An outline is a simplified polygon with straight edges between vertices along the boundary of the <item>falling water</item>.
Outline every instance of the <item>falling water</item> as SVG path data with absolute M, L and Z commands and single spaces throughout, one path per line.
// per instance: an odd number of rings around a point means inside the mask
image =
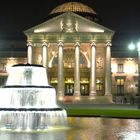
M 48 82 L 45 68 L 39 65 L 20 64 L 18 65 L 14 65 L 9 73 L 9 76 L 6 85 L 2 88 L 0 90 L 0 129 L 15 130 L 19 130 L 17 131 L 24 130 L 45 130 L 49 128 L 49 126 L 56 126 L 65 125 L 67 122 L 67 116 L 66 111 L 58 106 L 56 102 L 56 93 L 54 88 L 48 85 Z

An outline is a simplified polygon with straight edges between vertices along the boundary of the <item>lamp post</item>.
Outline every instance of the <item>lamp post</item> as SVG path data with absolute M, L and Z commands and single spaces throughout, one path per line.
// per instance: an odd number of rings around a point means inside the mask
M 136 48 L 138 56 L 138 109 L 140 109 L 140 41 L 135 45 L 132 41 L 131 44 L 130 43 L 129 48 L 130 50 L 134 50 Z

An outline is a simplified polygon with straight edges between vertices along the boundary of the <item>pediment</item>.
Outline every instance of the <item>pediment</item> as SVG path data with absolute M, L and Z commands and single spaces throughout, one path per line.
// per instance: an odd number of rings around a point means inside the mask
M 62 14 L 38 25 L 33 27 L 29 29 L 24 32 L 25 34 L 32 33 L 63 33 L 73 33 L 77 32 L 82 33 L 110 33 L 114 34 L 114 31 L 111 30 L 101 25 L 87 19 L 76 14 L 71 12 L 67 12 L 67 13 Z

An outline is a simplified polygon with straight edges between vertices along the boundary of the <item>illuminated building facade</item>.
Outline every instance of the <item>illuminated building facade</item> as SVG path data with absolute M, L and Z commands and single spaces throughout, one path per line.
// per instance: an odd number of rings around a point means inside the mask
M 75 13 L 71 12 L 71 9 L 77 12 L 91 13 L 93 11 L 86 6 L 80 3 L 80 7 L 76 2 L 71 2 L 54 9 L 51 13 L 61 12 L 60 9 L 63 9 L 64 13 L 62 13 L 48 20 L 41 24 L 36 26 L 29 29 L 24 32 L 27 37 L 28 55 L 28 63 L 38 64 L 42 64 L 48 71 L 49 80 L 51 85 L 55 86 L 57 90 L 57 94 L 61 96 L 66 95 L 82 96 L 111 95 L 111 50 L 111 43 L 114 32 L 111 30 L 99 24 L 94 21 L 90 20 Z M 65 10 L 70 9 L 69 12 Z M 95 12 L 92 13 L 95 14 Z
M 112 72 L 112 93 L 117 96 L 124 96 L 128 98 L 131 97 L 136 97 L 134 96 L 138 95 L 138 75 L 139 77 L 138 72 L 138 60 L 135 58 L 112 58 L 111 64 Z
M 14 62 L 10 62 L 10 65 L 23 62 L 23 63 L 40 64 L 46 67 L 50 84 L 56 88 L 58 96 L 72 96 L 77 97 L 86 96 L 91 97 L 104 96 L 108 97 L 114 94 L 121 94 L 132 91 L 136 94 L 136 88 L 134 82 L 138 81 L 137 80 L 137 73 L 135 73 L 134 68 L 131 72 L 131 79 L 129 74 L 125 74 L 126 67 L 130 64 L 137 67 L 137 61 L 133 59 L 129 62 L 128 60 L 111 58 L 111 44 L 114 33 L 115 32 L 99 24 L 100 19 L 94 10 L 87 6 L 81 3 L 77 2 L 69 2 L 61 5 L 52 10 L 51 12 L 44 22 L 36 26 L 29 29 L 24 32 L 27 37 L 27 58 L 17 58 L 17 61 L 14 57 Z M 1 76 L 1 83 L 5 82 L 2 77 L 7 75 L 7 69 L 8 61 L 4 61 L 9 58 L 2 58 L 0 64 Z M 127 84 L 125 85 L 128 81 L 129 85 Z

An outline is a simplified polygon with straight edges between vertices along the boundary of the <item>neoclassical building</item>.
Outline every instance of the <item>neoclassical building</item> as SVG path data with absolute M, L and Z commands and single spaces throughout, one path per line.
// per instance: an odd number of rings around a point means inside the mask
M 134 69 L 136 68 L 137 64 L 137 59 L 132 59 L 131 61 L 133 66 L 133 73 L 131 73 L 131 79 L 129 74 L 125 74 L 125 70 L 123 68 L 124 62 L 125 62 L 131 59 L 125 58 L 111 58 L 111 52 L 112 40 L 114 33 L 110 28 L 104 27 L 101 23 L 100 17 L 98 15 L 93 9 L 86 5 L 78 2 L 67 2 L 57 7 L 51 11 L 48 17 L 46 17 L 44 22 L 29 29 L 24 32 L 27 37 L 27 58 L 26 56 L 22 58 L 20 56 L 15 58 L 10 59 L 8 64 L 8 58 L 1 58 L 0 63 L 0 79 L 3 84 L 8 74 L 8 69 L 12 64 L 19 63 L 41 64 L 45 67 L 48 74 L 48 79 L 50 84 L 56 88 L 57 94 L 59 96 L 89 97 L 93 98 L 98 96 L 103 97 L 107 97 L 118 94 L 118 95 L 122 95 L 125 93 L 129 93 L 132 89 L 135 94 L 137 93 L 137 87 L 134 87 L 134 82 L 137 82 L 138 76 Z M 129 83 L 131 80 L 131 84 L 125 88 L 125 83 Z
M 79 3 L 75 2 L 70 2 L 55 8 L 57 9 L 52 10 L 51 14 L 58 13 L 62 10 L 61 14 L 58 15 L 36 26 L 29 29 L 24 32 L 27 37 L 28 57 L 27 55 L 28 63 L 35 64 L 40 64 L 47 68 L 46 69 L 48 73 L 48 77 L 50 84 L 56 87 L 58 95 L 70 95 L 79 96 L 83 95 L 87 96 L 106 95 L 111 95 L 111 43 L 114 32 L 111 30 L 95 22 L 95 21 L 79 15 L 72 11 L 79 11 L 85 13 L 96 14 L 91 8 L 83 4 Z

